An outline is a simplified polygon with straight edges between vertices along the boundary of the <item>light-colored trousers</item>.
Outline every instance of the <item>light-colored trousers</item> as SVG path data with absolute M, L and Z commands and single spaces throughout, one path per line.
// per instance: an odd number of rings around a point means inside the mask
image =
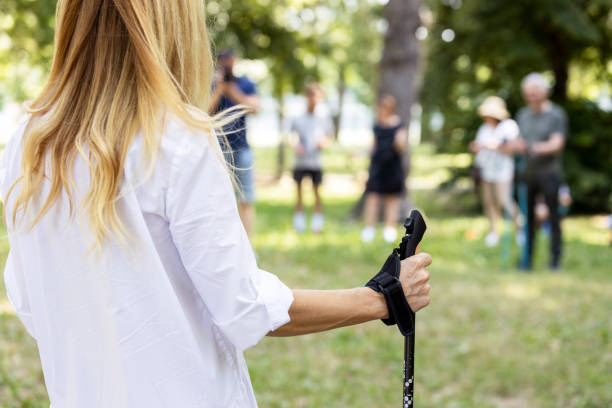
M 512 190 L 513 182 L 512 180 L 505 182 L 493 182 L 481 181 L 481 196 L 485 213 L 489 220 L 491 230 L 495 231 L 497 223 L 504 215 L 514 218 L 515 208 L 512 196 Z

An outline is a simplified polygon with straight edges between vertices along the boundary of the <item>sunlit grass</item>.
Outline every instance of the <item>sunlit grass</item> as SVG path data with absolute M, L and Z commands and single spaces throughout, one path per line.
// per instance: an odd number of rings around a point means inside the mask
M 590 241 L 605 242 L 607 235 L 606 229 L 592 229 L 593 217 L 585 217 L 565 220 L 566 229 L 571 231 L 566 248 L 566 268 L 558 275 L 547 270 L 546 238 L 539 239 L 535 272 L 528 274 L 501 267 L 499 249 L 486 248 L 481 240 L 486 230 L 486 222 L 483 217 L 435 218 L 429 218 L 429 227 L 423 247 L 435 257 L 432 268 L 433 304 L 419 315 L 417 349 L 417 402 L 422 407 L 603 407 L 612 403 L 612 392 L 607 385 L 612 381 L 610 336 L 612 329 L 608 314 L 612 307 L 612 278 L 609 274 L 612 251 L 602 244 L 594 246 Z M 296 339 L 267 339 L 247 353 L 257 394 L 262 407 L 304 407 L 327 406 L 385 407 L 397 405 L 401 392 L 401 338 L 395 329 L 373 322 L 364 326 Z M 365 245 L 359 242 L 360 223 L 345 223 L 344 218 L 355 197 L 344 200 L 332 200 L 328 207 L 328 226 L 322 236 L 307 233 L 299 236 L 290 229 L 291 200 L 281 200 L 261 205 L 256 246 L 263 267 L 280 275 L 283 280 L 296 287 L 335 288 L 361 285 L 376 271 L 391 247 L 381 242 Z M 466 239 L 467 230 L 475 230 L 474 238 Z M 282 370 L 271 378 L 268 373 Z

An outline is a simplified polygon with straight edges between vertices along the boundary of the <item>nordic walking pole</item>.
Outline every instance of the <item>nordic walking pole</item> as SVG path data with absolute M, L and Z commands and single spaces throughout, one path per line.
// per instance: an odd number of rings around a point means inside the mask
M 415 339 L 415 315 L 412 311 L 413 329 L 409 335 L 404 337 L 404 378 L 402 408 L 414 408 L 414 371 Z M 426 225 L 422 216 L 417 210 L 413 210 L 405 222 L 406 233 L 402 239 L 400 246 L 400 260 L 414 255 L 426 229 Z
M 522 214 L 523 218 L 523 223 L 520 227 L 523 231 L 523 241 L 521 244 L 519 262 L 519 268 L 525 270 L 529 268 L 530 261 L 529 250 L 530 243 L 529 230 L 529 218 L 528 214 L 529 210 L 528 195 L 528 187 L 525 179 L 526 165 L 526 157 L 523 155 L 518 155 L 516 165 L 519 176 L 519 180 L 516 185 L 517 191 L 517 195 L 519 206 L 519 210 Z
M 365 286 L 383 294 L 388 308 L 388 318 L 382 320 L 387 325 L 396 325 L 405 338 L 404 351 L 404 375 L 402 408 L 414 408 L 413 394 L 414 380 L 414 349 L 415 315 L 408 305 L 403 288 L 399 279 L 401 264 L 401 260 L 414 255 L 426 229 L 424 219 L 419 211 L 413 210 L 404 223 L 406 231 L 399 248 L 394 249 L 378 273 Z
M 513 214 L 508 210 L 507 205 L 504 205 L 503 230 L 501 245 L 501 264 L 502 268 L 507 269 L 510 264 L 511 250 L 512 242 Z

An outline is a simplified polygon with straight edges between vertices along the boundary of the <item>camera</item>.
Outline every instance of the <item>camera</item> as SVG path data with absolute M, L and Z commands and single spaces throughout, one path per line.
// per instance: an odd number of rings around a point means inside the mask
M 233 73 L 233 71 L 231 67 L 225 67 L 223 68 L 224 74 L 224 82 L 234 82 L 236 78 L 235 77 Z

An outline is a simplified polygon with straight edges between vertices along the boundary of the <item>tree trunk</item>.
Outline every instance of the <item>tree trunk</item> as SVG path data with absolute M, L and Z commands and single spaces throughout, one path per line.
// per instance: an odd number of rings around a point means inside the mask
M 339 138 L 340 122 L 341 123 L 343 107 L 344 107 L 344 95 L 346 91 L 345 66 L 340 66 L 338 70 L 338 84 L 337 88 L 338 96 L 338 109 L 337 114 L 333 115 L 334 131 L 334 138 L 337 142 Z
M 555 84 L 551 96 L 554 101 L 562 104 L 567 101 L 567 88 L 569 76 L 569 63 L 570 59 L 569 54 L 565 47 L 565 41 L 559 37 L 555 32 L 549 35 L 551 45 L 548 49 L 548 54 L 553 72 L 555 77 Z
M 284 128 L 284 122 L 285 118 L 284 113 L 284 99 L 281 92 L 277 97 L 278 109 L 278 124 L 279 138 L 277 154 L 277 166 L 275 175 L 274 180 L 280 180 L 284 171 L 286 162 L 286 154 L 285 150 L 286 144 Z
M 409 126 L 411 118 L 411 108 L 415 102 L 418 91 L 417 81 L 420 59 L 420 53 L 418 41 L 415 36 L 416 30 L 420 24 L 419 9 L 422 0 L 389 0 L 384 10 L 384 17 L 389 25 L 385 36 L 383 53 L 380 65 L 381 78 L 379 88 L 379 95 L 387 93 L 393 95 L 397 101 L 398 113 L 404 123 Z M 402 200 L 401 213 L 402 218 L 406 217 L 412 206 L 409 196 L 408 187 Z M 360 218 L 363 210 L 363 196 L 351 211 L 350 218 Z M 410 167 L 410 149 L 406 149 L 403 160 L 405 177 L 408 178 Z
M 420 24 L 420 18 L 418 12 L 421 0 L 390 0 L 384 11 L 385 17 L 389 24 L 385 39 L 385 45 L 381 62 L 381 79 L 379 94 L 388 93 L 392 94 L 397 100 L 398 112 L 404 123 L 409 126 L 411 118 L 411 110 L 418 92 L 417 80 L 420 58 L 419 45 L 415 35 L 416 30 Z M 407 148 L 403 158 L 404 172 L 406 180 L 406 192 L 402 200 L 400 217 L 405 219 L 413 206 L 411 201 L 407 182 L 410 171 L 410 161 L 411 150 Z
M 399 115 L 408 126 L 411 118 L 411 110 L 417 94 L 417 76 L 420 59 L 419 45 L 414 33 L 420 24 L 418 11 L 421 0 L 389 0 L 384 10 L 384 16 L 388 23 L 388 29 L 385 35 L 383 54 L 380 64 L 381 74 L 381 80 L 379 88 L 379 94 L 388 93 L 394 96 L 397 101 Z

